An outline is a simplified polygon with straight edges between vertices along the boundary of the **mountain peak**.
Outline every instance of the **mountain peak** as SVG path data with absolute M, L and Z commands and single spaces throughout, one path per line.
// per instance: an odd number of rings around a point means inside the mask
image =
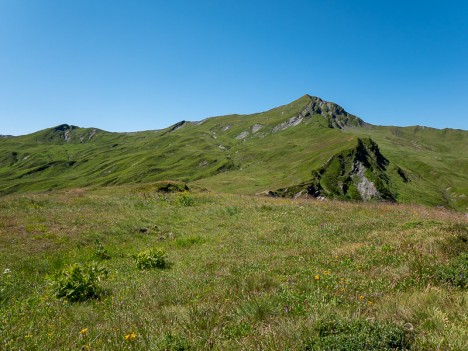
M 342 129 L 346 127 L 361 127 L 367 125 L 364 121 L 356 116 L 349 113 L 342 107 L 336 103 L 330 102 L 324 100 L 319 97 L 313 96 L 306 94 L 301 98 L 307 98 L 309 102 L 302 114 L 319 115 L 326 119 L 329 128 L 333 128 Z
M 62 124 L 52 128 L 50 128 L 54 131 L 60 132 L 64 132 L 68 130 L 71 130 L 81 128 L 79 127 L 74 125 Z
M 55 144 L 68 143 L 82 143 L 90 141 L 99 133 L 105 132 L 96 128 L 83 128 L 78 126 L 66 124 L 62 124 L 57 126 L 45 129 L 32 134 L 31 135 L 36 142 L 43 143 L 51 143 Z

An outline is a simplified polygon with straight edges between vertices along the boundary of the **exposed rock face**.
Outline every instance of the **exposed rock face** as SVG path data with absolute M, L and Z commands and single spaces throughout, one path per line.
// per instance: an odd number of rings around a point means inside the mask
M 255 124 L 251 127 L 252 133 L 256 133 L 261 129 L 263 128 L 263 125 L 259 124 Z
M 305 118 L 301 115 L 299 115 L 297 116 L 291 117 L 291 118 L 284 122 L 274 127 L 272 131 L 274 133 L 279 131 L 284 130 L 290 127 L 295 126 L 301 123 L 304 119 Z
M 381 196 L 380 192 L 378 191 L 373 182 L 370 181 L 365 175 L 366 168 L 360 161 L 356 161 L 353 165 L 353 170 L 351 171 L 352 177 L 356 184 L 357 189 L 360 195 L 363 200 L 369 200 L 373 198 L 380 198 Z
M 237 137 L 236 135 L 236 139 L 245 139 L 249 136 L 249 132 L 247 131 L 243 131 L 245 132 L 241 132 Z

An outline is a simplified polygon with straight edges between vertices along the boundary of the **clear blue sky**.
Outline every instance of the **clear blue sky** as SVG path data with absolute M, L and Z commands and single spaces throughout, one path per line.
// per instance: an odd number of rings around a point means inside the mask
M 164 128 L 180 120 L 199 120 L 210 116 L 234 113 L 254 113 L 287 103 L 307 93 L 337 103 L 370 123 L 386 125 L 422 125 L 468 129 L 468 1 L 354 0 L 262 1 L 154 0 L 150 1 L 86 0 L 0 0 L 0 134 L 24 134 L 63 123 L 115 131 L 132 131 Z

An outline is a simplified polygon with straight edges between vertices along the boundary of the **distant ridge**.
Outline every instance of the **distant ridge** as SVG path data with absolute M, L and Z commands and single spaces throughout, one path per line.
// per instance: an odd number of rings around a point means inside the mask
M 17 192 L 38 191 L 75 187 L 102 186 L 172 180 L 185 182 L 214 191 L 245 194 L 269 194 L 281 196 L 362 201 L 387 201 L 419 203 L 468 211 L 468 131 L 419 127 L 388 127 L 369 124 L 337 104 L 307 94 L 290 103 L 262 112 L 249 115 L 230 115 L 207 118 L 199 122 L 190 122 L 183 120 L 164 129 L 129 133 L 113 133 L 95 128 L 83 128 L 68 124 L 63 124 L 27 135 L 0 138 L 0 195 Z

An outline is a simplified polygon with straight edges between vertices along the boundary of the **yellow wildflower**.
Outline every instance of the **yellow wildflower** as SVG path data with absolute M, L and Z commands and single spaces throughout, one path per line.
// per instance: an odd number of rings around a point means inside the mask
M 359 297 L 359 301 L 360 299 L 361 301 L 365 299 L 366 298 L 362 295 L 360 295 Z
M 137 336 L 135 332 L 132 332 L 132 333 L 125 335 L 125 340 L 130 341 L 134 340 L 134 338 L 135 340 Z
M 330 275 L 331 274 L 330 271 L 326 270 L 327 271 L 324 271 L 325 276 L 326 275 Z
M 316 281 L 320 280 L 320 275 L 316 274 L 318 275 L 314 275 L 314 278 Z
M 371 305 L 374 303 L 372 301 L 368 301 L 368 304 Z
M 82 334 L 82 335 L 87 333 L 88 329 L 89 328 L 84 328 L 78 333 Z

